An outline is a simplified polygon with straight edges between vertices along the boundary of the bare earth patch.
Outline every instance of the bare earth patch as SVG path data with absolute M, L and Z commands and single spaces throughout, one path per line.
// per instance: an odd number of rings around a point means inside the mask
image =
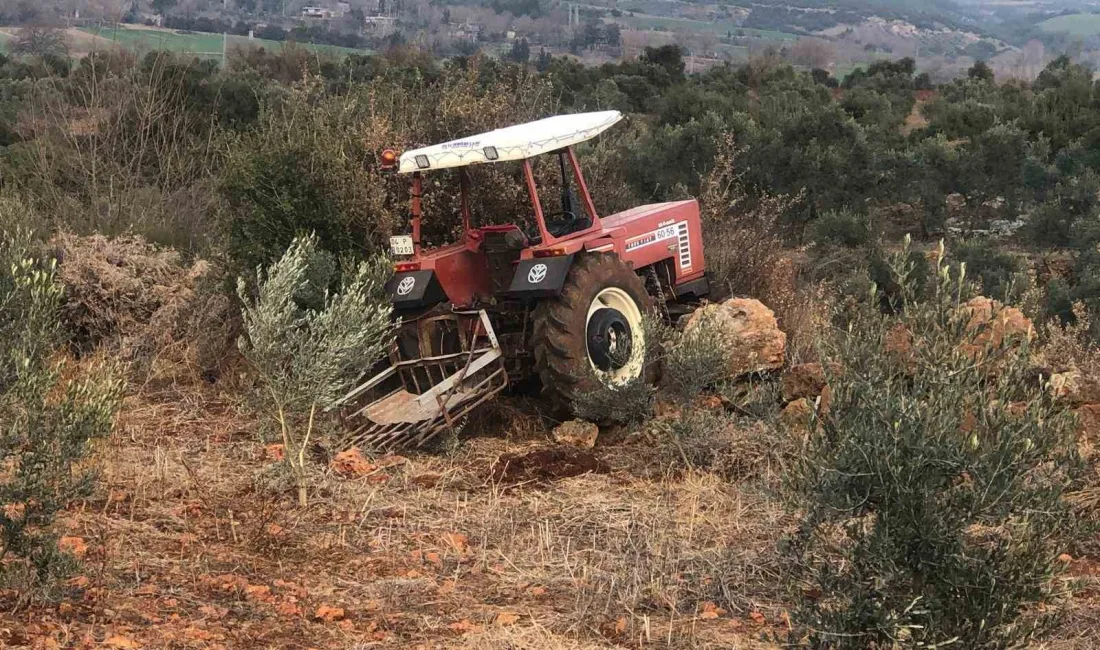
M 514 437 L 472 436 L 451 451 L 375 460 L 375 470 L 350 479 L 330 469 L 318 472 L 308 509 L 297 509 L 291 484 L 280 477 L 279 448 L 260 439 L 261 423 L 234 399 L 205 386 L 128 398 L 115 435 L 99 452 L 105 473 L 97 498 L 72 506 L 64 521 L 64 546 L 80 551 L 84 564 L 62 601 L 15 610 L 18 589 L 0 590 L 0 647 L 64 648 L 470 648 L 480 650 L 585 650 L 607 648 L 703 648 L 776 649 L 786 642 L 791 587 L 775 545 L 795 523 L 768 489 L 774 479 L 736 484 L 700 471 L 653 479 L 652 446 L 627 434 L 591 450 L 595 471 L 551 473 L 501 475 L 502 457 L 558 460 L 547 429 L 518 402 L 502 402 L 475 427 L 482 433 L 504 430 Z M 1080 589 L 1057 639 L 1040 646 L 1052 650 L 1097 648 L 1100 613 L 1096 598 L 1100 565 L 1084 556 L 1070 561 L 1070 573 Z M 328 461 L 319 450 L 318 468 Z
M 100 452 L 106 470 L 99 497 L 71 508 L 63 534 L 86 546 L 83 569 L 63 602 L 10 612 L 15 592 L 0 593 L 0 645 L 11 647 L 282 648 L 508 648 L 715 647 L 773 648 L 751 639 L 782 636 L 786 628 L 774 540 L 790 523 L 777 504 L 756 487 L 731 485 L 701 472 L 658 481 L 631 473 L 649 452 L 645 445 L 628 443 L 592 450 L 611 470 L 506 486 L 493 481 L 493 468 L 503 454 L 518 454 L 548 446 L 548 430 L 536 441 L 478 437 L 465 440 L 453 454 L 416 454 L 356 480 L 330 472 L 317 479 L 309 509 L 296 509 L 289 487 L 279 488 L 277 452 L 258 438 L 259 423 L 247 412 L 209 388 L 129 398 L 115 436 Z

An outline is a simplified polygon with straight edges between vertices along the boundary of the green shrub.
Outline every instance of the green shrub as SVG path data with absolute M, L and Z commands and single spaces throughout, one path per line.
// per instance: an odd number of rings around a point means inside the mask
M 958 261 L 966 265 L 968 275 L 980 283 L 982 295 L 1000 300 L 1013 300 L 1029 287 L 1026 262 L 1023 258 L 1006 252 L 986 240 L 970 240 L 956 243 L 952 247 L 953 255 Z
M 1051 279 L 1044 288 L 1043 297 L 1043 312 L 1047 318 L 1055 319 L 1062 324 L 1068 324 L 1074 322 L 1073 306 L 1075 301 L 1072 289 L 1060 277 Z
M 1034 210 L 1029 218 L 1026 230 L 1030 240 L 1037 243 L 1055 246 L 1070 245 L 1081 245 L 1083 240 L 1095 241 L 1098 235 L 1096 225 L 1100 208 L 1100 175 L 1089 168 L 1079 175 L 1060 181 L 1049 194 Z
M 1097 313 L 1100 309 L 1100 251 L 1093 246 L 1080 251 L 1074 263 L 1072 281 L 1068 282 L 1062 278 L 1054 277 L 1047 284 L 1043 307 L 1048 316 L 1057 317 L 1064 323 L 1074 322 L 1073 303 L 1083 302 L 1091 313 Z M 1097 323 L 1093 322 L 1093 332 L 1097 332 Z
M 279 259 L 295 236 L 314 232 L 322 248 L 338 255 L 353 254 L 363 258 L 364 248 L 383 235 L 372 222 L 380 189 L 364 168 L 373 159 L 364 148 L 353 127 L 354 114 L 331 100 L 313 101 L 309 87 L 294 90 L 283 106 L 266 105 L 257 130 L 234 139 L 221 180 L 220 192 L 229 207 L 227 230 L 230 259 L 241 270 L 268 265 Z
M 959 308 L 965 299 L 964 272 L 953 273 L 940 256 L 926 300 L 918 300 L 905 281 L 912 267 L 905 249 L 890 260 L 906 309 L 896 317 L 866 307 L 831 350 L 843 371 L 830 378 L 832 397 L 829 413 L 815 424 L 793 475 L 793 486 L 805 516 L 789 550 L 804 587 L 794 620 L 813 648 L 922 648 L 950 646 L 969 649 L 1022 647 L 1039 636 L 1053 621 L 1055 593 L 1056 558 L 1073 536 L 1072 518 L 1062 497 L 1079 470 L 1071 415 L 1053 403 L 1030 374 L 1026 341 L 983 346 L 967 328 L 969 314 Z M 899 325 L 912 333 L 914 355 L 891 353 L 888 342 Z
M 655 389 L 642 378 L 612 386 L 600 384 L 597 389 L 578 393 L 574 398 L 571 405 L 572 412 L 578 418 L 597 423 L 633 424 L 647 419 L 652 416 L 654 403 Z
M 706 389 L 731 378 L 728 358 L 725 352 L 722 329 L 705 318 L 685 334 L 671 330 L 665 344 L 666 351 L 662 359 L 661 389 L 679 401 L 692 401 Z
M 824 213 L 813 225 L 813 238 L 815 242 L 831 244 L 853 248 L 865 246 L 870 242 L 871 236 L 870 224 L 867 216 L 845 209 Z
M 892 255 L 881 248 L 876 248 L 871 254 L 868 272 L 873 285 L 878 288 L 877 301 L 883 311 L 893 311 L 902 308 L 907 300 L 923 299 L 930 281 L 931 271 L 928 261 L 920 251 L 910 249 L 907 244 L 905 251 L 904 269 L 905 277 L 898 276 Z
M 345 393 L 389 349 L 390 305 L 382 290 L 386 266 L 382 261 L 360 263 L 355 269 L 346 271 L 339 293 L 322 292 L 322 304 L 316 308 L 305 307 L 297 301 L 316 292 L 311 284 L 311 260 L 328 259 L 318 253 L 318 237 L 311 235 L 295 239 L 280 260 L 258 274 L 252 286 L 243 279 L 238 280 L 238 294 L 241 300 L 244 332 L 239 342 L 240 349 L 256 370 L 265 390 L 272 416 L 279 430 L 285 450 L 285 457 L 295 477 L 300 506 L 307 504 L 306 454 L 315 431 L 319 412 Z
M 120 402 L 122 385 L 114 368 L 105 364 L 84 379 L 62 379 L 64 367 L 51 359 L 63 338 L 59 319 L 63 291 L 56 281 L 54 264 L 31 258 L 29 239 L 24 230 L 5 233 L 0 238 L 0 337 L 6 344 L 0 359 L 0 468 L 0 564 L 0 578 L 30 595 L 32 586 L 50 591 L 72 566 L 71 558 L 59 550 L 53 525 L 56 515 L 75 499 L 88 495 L 94 485 L 94 473 L 84 462 L 94 440 L 109 434 Z

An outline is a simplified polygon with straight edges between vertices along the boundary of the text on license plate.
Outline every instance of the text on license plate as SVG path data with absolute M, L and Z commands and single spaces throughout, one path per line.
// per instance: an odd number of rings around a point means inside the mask
M 391 236 L 390 241 L 391 251 L 393 255 L 412 255 L 414 252 L 413 241 L 411 236 L 406 236 Z

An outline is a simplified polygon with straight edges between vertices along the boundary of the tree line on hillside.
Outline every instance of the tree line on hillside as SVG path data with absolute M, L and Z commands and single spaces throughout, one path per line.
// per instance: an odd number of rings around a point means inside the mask
M 823 71 L 803 72 L 769 56 L 688 75 L 679 47 L 648 48 L 638 60 L 587 67 L 567 58 L 540 57 L 538 69 L 478 56 L 439 60 L 409 47 L 376 56 L 325 57 L 293 47 L 277 54 L 259 49 L 235 51 L 227 66 L 155 51 L 140 58 L 124 52 L 101 52 L 82 59 L 71 72 L 44 65 L 35 56 L 0 60 L 0 164 L 9 187 L 33 196 L 45 211 L 86 214 L 91 223 L 167 220 L 149 234 L 205 252 L 225 229 L 189 230 L 194 222 L 239 224 L 266 217 L 271 208 L 236 196 L 222 161 L 245 143 L 265 136 L 297 106 L 344 107 L 369 124 L 384 108 L 408 128 L 406 133 L 376 133 L 379 144 L 409 145 L 472 133 L 480 124 L 449 120 L 445 129 L 412 122 L 430 120 L 433 110 L 422 103 L 459 84 L 474 102 L 490 101 L 492 92 L 509 94 L 517 108 L 494 110 L 492 127 L 556 112 L 616 109 L 631 115 L 631 125 L 581 152 L 598 160 L 593 173 L 610 184 L 600 199 L 605 211 L 638 202 L 674 199 L 696 194 L 726 134 L 735 138 L 738 180 L 750 196 L 799 195 L 784 218 L 787 241 L 865 247 L 904 231 L 925 239 L 976 235 L 1007 226 L 1021 249 L 1040 247 L 1065 251 L 1078 260 L 1074 272 L 1046 278 L 1048 312 L 1071 319 L 1073 302 L 1082 300 L 1099 308 L 1100 174 L 1100 94 L 1089 69 L 1065 57 L 1053 61 L 1033 83 L 996 80 L 987 65 L 977 64 L 968 76 L 934 88 L 909 59 L 879 62 L 839 82 Z M 331 206 L 333 218 L 357 228 L 326 225 L 340 241 L 360 240 L 369 229 L 380 237 L 396 222 L 395 207 L 356 205 L 352 215 L 343 189 L 334 192 L 324 184 L 354 172 L 341 169 L 311 188 L 309 178 L 291 172 L 271 182 L 295 184 L 293 195 L 312 198 L 300 207 Z M 999 256 L 983 261 L 991 287 L 1000 287 L 1019 273 L 1018 262 Z M 185 216 L 174 217 L 168 203 L 200 186 L 217 190 L 210 201 L 189 201 Z M 289 167 L 317 154 L 318 141 L 302 141 L 277 154 Z M 346 167 L 367 167 L 377 153 L 356 144 Z M 343 118 L 334 135 L 352 142 L 365 123 Z M 100 158 L 94 187 L 84 186 L 84 155 Z M 137 101 L 155 98 L 166 120 L 155 121 L 144 115 Z M 286 247 L 294 232 L 281 231 L 263 262 Z M 422 98 L 411 115 L 395 102 L 413 96 Z M 156 137 L 136 154 L 135 132 Z M 110 187 L 111 209 L 103 207 L 102 187 Z

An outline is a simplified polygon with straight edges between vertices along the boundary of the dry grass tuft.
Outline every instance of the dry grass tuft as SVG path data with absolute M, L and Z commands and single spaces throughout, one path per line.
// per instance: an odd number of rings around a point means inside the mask
M 804 280 L 805 253 L 785 248 L 782 218 L 805 199 L 802 195 L 760 195 L 752 198 L 742 185 L 735 167 L 735 160 L 738 152 L 732 137 L 728 137 L 719 148 L 712 171 L 702 179 L 700 198 L 708 270 L 713 276 L 718 297 L 746 296 L 758 299 L 774 311 L 781 329 L 788 334 L 789 358 L 795 363 L 816 360 L 816 341 L 828 326 L 833 315 L 832 301 L 827 286 L 808 285 Z
M 783 216 L 802 200 L 801 196 L 774 196 L 765 194 L 757 198 L 751 197 L 742 185 L 735 167 L 736 147 L 731 135 L 721 143 L 711 172 L 702 179 L 699 199 L 704 230 L 708 269 L 715 279 L 716 287 L 722 295 L 752 296 L 775 308 L 775 304 L 782 303 L 783 292 L 790 291 L 797 273 L 797 266 L 792 264 L 785 250 L 780 222 Z
M 710 472 L 730 482 L 749 483 L 778 488 L 787 467 L 796 451 L 794 439 L 787 433 L 764 421 L 742 422 L 720 410 L 696 408 L 688 408 L 669 417 L 660 418 L 649 424 L 649 434 L 655 438 L 660 466 L 677 471 L 693 470 Z

